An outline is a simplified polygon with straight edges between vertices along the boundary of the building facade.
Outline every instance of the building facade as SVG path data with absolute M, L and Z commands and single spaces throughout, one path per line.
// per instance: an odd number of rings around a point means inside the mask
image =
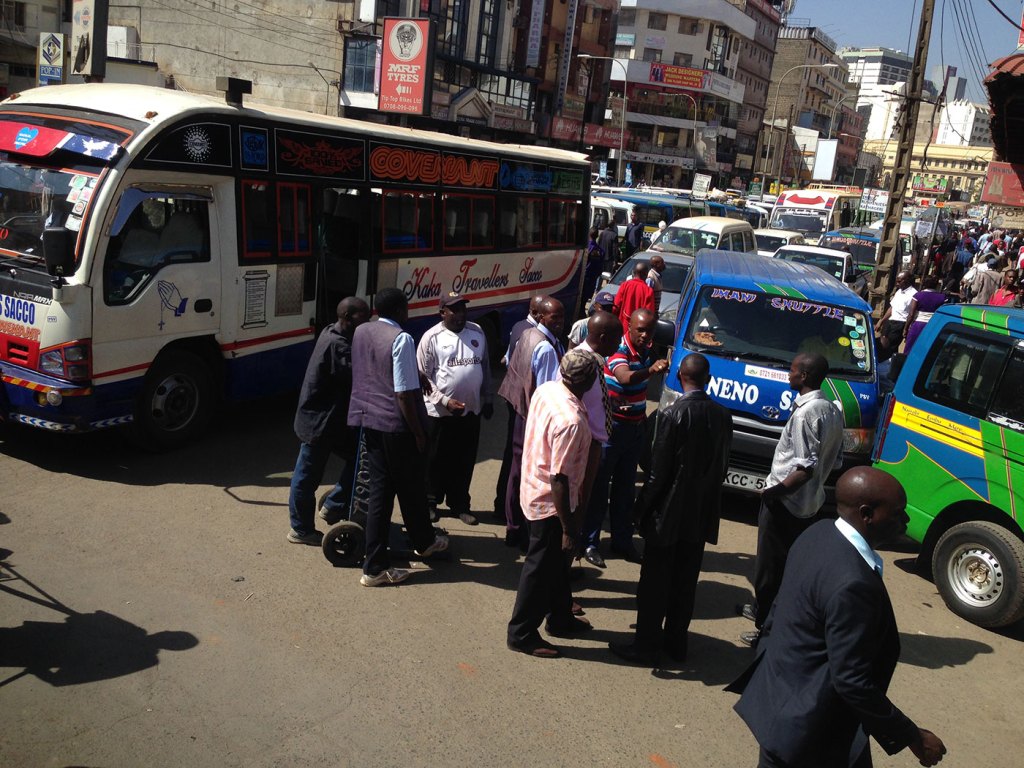
M 754 20 L 756 25 L 753 38 L 743 40 L 740 45 L 736 78 L 744 87 L 744 102 L 741 108 L 737 128 L 735 168 L 736 173 L 744 182 L 748 182 L 753 174 L 758 141 L 765 114 L 771 82 L 771 76 L 779 30 L 781 25 L 780 3 L 773 3 L 766 0 L 728 0 Z
M 694 171 L 712 174 L 715 185 L 730 185 L 735 174 L 737 130 L 746 90 L 737 77 L 742 42 L 754 39 L 756 21 L 726 0 L 693 0 L 682 6 L 674 0 L 622 0 L 615 42 L 615 64 L 608 69 L 614 95 L 612 125 L 618 122 L 617 112 L 625 95 L 627 141 L 623 157 L 630 168 L 630 181 L 677 187 L 689 186 Z
M 920 203 L 928 204 L 937 201 L 956 201 L 973 203 L 979 200 L 988 165 L 993 159 L 992 147 L 956 146 L 924 142 L 915 142 L 911 162 L 910 182 L 907 188 L 906 197 Z M 883 188 L 888 187 L 895 163 L 896 143 L 883 140 L 865 141 L 864 152 L 878 158 L 878 182 Z
M 967 100 L 959 100 L 946 103 L 940 111 L 935 141 L 940 144 L 982 147 L 992 147 L 990 127 L 991 114 L 988 106 L 971 102 Z

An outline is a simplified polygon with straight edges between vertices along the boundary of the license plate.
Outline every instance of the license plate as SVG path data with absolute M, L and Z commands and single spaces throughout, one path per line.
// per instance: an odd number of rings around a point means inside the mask
M 766 477 L 735 471 L 731 469 L 727 472 L 724 485 L 730 487 L 751 492 L 759 492 L 765 488 L 766 481 Z

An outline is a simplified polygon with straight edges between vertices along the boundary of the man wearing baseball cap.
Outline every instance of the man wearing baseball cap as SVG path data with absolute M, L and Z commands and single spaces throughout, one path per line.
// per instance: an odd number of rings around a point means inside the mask
M 475 464 L 480 430 L 480 416 L 489 419 L 493 413 L 488 350 L 485 336 L 480 326 L 467 320 L 467 299 L 457 292 L 451 292 L 442 296 L 439 303 L 441 321 L 425 333 L 417 347 L 417 362 L 420 373 L 430 381 L 432 390 L 424 394 L 428 425 L 428 498 L 432 519 L 437 520 L 437 506 L 446 499 L 450 511 L 468 525 L 476 525 L 478 521 L 470 509 L 469 489 Z
M 589 309 L 589 315 L 576 321 L 571 328 L 568 337 L 570 348 L 575 348 L 581 344 L 586 340 L 588 332 L 588 325 L 590 317 L 599 311 L 613 312 L 614 297 L 609 291 L 600 291 L 594 298 Z

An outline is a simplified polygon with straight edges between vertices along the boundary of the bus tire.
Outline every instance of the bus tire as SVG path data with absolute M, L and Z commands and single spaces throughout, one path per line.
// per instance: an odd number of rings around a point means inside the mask
M 201 357 L 189 351 L 171 349 L 160 354 L 148 372 L 136 405 L 134 423 L 137 440 L 145 447 L 161 451 L 185 444 L 200 434 L 207 426 L 212 416 L 214 394 L 212 373 Z
M 1024 541 L 1002 526 L 986 521 L 972 521 L 953 526 L 939 538 L 932 556 L 932 572 L 938 591 L 950 610 L 959 616 L 981 627 L 994 628 L 1006 626 L 1024 618 Z

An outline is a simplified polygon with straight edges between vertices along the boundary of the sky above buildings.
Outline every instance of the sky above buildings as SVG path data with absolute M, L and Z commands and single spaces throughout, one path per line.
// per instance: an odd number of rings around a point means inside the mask
M 940 63 L 957 67 L 958 74 L 968 79 L 968 97 L 975 101 L 987 102 L 986 94 L 979 81 L 988 74 L 990 62 L 1015 51 L 1020 31 L 999 15 L 986 0 L 936 0 L 926 77 L 934 66 Z M 820 27 L 841 46 L 860 47 L 882 46 L 907 51 L 911 50 L 916 40 L 922 4 L 920 0 L 858 0 L 852 3 L 845 0 L 797 0 L 791 19 L 795 22 L 802 20 Z M 1020 24 L 1022 4 L 1019 0 L 993 0 L 1005 14 Z

